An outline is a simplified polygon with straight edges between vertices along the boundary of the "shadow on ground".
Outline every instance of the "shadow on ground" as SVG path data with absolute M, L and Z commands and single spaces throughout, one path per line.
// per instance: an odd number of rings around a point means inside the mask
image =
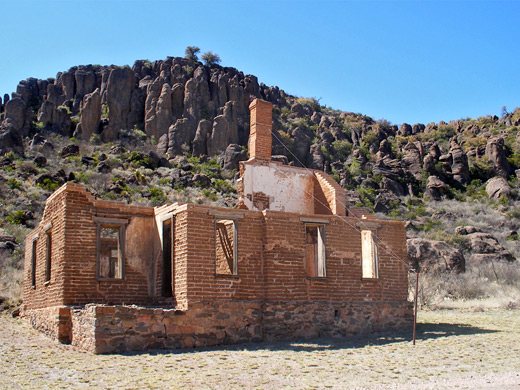
M 305 351 L 309 352 L 323 350 L 333 350 L 363 348 L 368 346 L 383 345 L 397 343 L 412 342 L 412 329 L 408 332 L 396 332 L 380 333 L 365 335 L 352 335 L 345 338 L 319 338 L 307 340 L 285 341 L 278 341 L 274 342 L 268 341 L 231 345 L 224 345 L 206 348 L 186 349 L 158 350 L 141 351 L 125 353 L 122 355 L 151 355 L 192 353 L 208 351 L 234 351 L 239 350 L 256 351 L 260 350 L 283 351 Z M 417 331 L 417 342 L 441 338 L 465 335 L 473 335 L 499 332 L 495 330 L 491 330 L 463 324 L 439 323 L 437 324 L 418 324 Z

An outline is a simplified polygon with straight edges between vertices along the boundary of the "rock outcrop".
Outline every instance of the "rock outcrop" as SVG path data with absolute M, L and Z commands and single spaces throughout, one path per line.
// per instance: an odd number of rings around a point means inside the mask
M 407 242 L 408 258 L 411 266 L 421 272 L 443 272 L 450 271 L 463 272 L 465 269 L 465 259 L 462 253 L 457 249 L 442 241 L 429 240 L 421 238 L 409 238 Z
M 491 179 L 486 183 L 486 192 L 489 198 L 497 200 L 503 197 L 508 198 L 511 193 L 511 188 L 507 181 L 502 177 L 495 177 Z

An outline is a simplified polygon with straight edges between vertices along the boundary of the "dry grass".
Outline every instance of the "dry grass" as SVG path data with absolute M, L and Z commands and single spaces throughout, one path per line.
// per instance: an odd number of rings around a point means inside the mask
M 338 388 L 344 389 L 363 388 L 431 389 L 446 388 L 485 388 L 488 380 L 497 388 L 513 388 L 520 385 L 520 317 L 518 311 L 504 311 L 475 312 L 442 310 L 419 312 L 418 342 L 415 347 L 410 343 L 411 332 L 375 335 L 348 339 L 321 339 L 303 342 L 260 343 L 200 350 L 168 351 L 155 351 L 148 353 L 117 355 L 90 355 L 53 342 L 21 321 L 4 316 L 0 318 L 0 378 L 0 388 L 105 388 L 109 389 L 176 388 L 219 389 Z
M 485 263 L 478 265 L 469 265 L 464 273 L 420 274 L 418 301 L 421 306 L 433 308 L 500 308 L 504 309 L 513 308 L 520 308 L 520 268 L 518 263 L 498 262 L 494 263 Z M 410 276 L 410 295 L 412 298 L 415 291 L 415 277 Z

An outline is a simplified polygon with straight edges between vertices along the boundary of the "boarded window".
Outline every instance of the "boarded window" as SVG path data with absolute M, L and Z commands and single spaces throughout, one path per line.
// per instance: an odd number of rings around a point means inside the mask
M 51 278 L 51 267 L 52 245 L 52 233 L 49 229 L 45 234 L 46 238 L 46 250 L 45 257 L 46 255 L 45 266 L 45 282 L 50 282 Z
M 123 241 L 124 233 L 124 226 L 114 226 L 98 225 L 98 278 L 103 279 L 123 279 L 124 275 L 124 245 Z
M 306 261 L 307 277 L 326 277 L 325 235 L 325 230 L 323 225 L 306 225 L 305 228 L 306 252 Z
M 215 222 L 215 241 L 216 263 L 216 275 L 238 275 L 237 258 L 237 241 L 236 220 L 231 220 L 217 219 Z
M 361 230 L 362 250 L 362 278 L 378 278 L 378 253 L 376 244 L 374 240 L 373 232 L 370 230 Z
M 36 275 L 37 255 L 37 240 L 35 237 L 32 242 L 31 263 L 31 283 L 32 287 L 36 287 Z

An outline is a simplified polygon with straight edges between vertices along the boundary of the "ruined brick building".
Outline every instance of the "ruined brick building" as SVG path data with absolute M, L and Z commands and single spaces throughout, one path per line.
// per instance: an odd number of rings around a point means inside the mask
M 63 342 L 97 353 L 158 348 L 175 348 L 255 341 L 347 335 L 409 327 L 411 319 L 411 306 L 407 299 L 408 267 L 401 259 L 407 259 L 405 230 L 402 222 L 378 220 L 355 209 L 345 210 L 345 191 L 324 172 L 289 166 L 271 160 L 271 126 L 272 104 L 256 99 L 251 105 L 250 159 L 241 163 L 239 185 L 240 207 L 236 209 L 177 203 L 154 208 L 95 199 L 82 185 L 67 183 L 47 199 L 42 221 L 26 239 L 23 316 L 36 328 Z

